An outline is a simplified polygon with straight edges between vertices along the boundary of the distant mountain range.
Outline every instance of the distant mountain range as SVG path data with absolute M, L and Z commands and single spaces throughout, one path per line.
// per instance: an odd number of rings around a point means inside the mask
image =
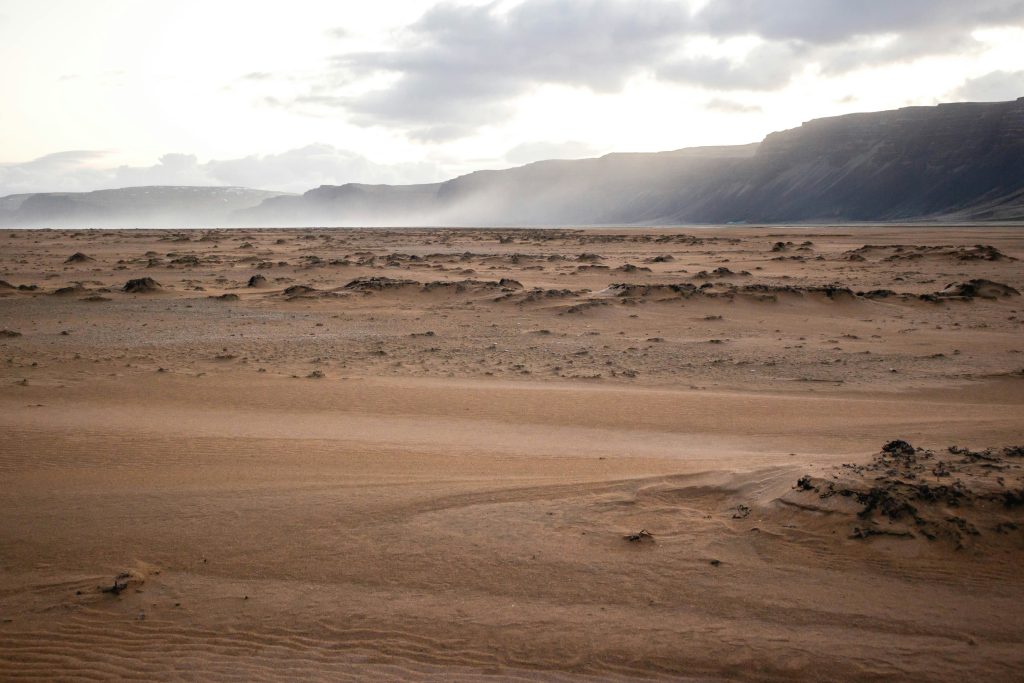
M 76 193 L 48 193 L 18 194 L 0 197 L 0 225 L 11 227 L 201 227 L 236 224 L 238 211 L 258 206 L 266 199 L 285 196 L 285 193 L 236 187 L 144 186 Z
M 651 154 L 611 154 L 595 159 L 543 161 L 505 170 L 478 171 L 440 183 L 402 186 L 351 184 L 318 187 L 300 195 L 221 187 L 148 187 L 93 192 L 16 195 L 0 198 L 0 224 L 12 226 L 236 225 L 259 226 L 440 225 L 623 225 L 946 220 L 1024 220 L 1024 97 L 1011 102 L 946 104 L 817 119 L 790 130 L 769 134 L 760 144 L 695 148 Z

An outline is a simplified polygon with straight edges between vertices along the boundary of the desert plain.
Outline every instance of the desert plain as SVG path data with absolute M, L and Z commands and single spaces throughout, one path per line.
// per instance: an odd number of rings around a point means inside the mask
M 0 680 L 361 680 L 1016 681 L 1024 668 L 1024 237 L 1019 226 L 861 226 L 583 229 L 0 230 Z

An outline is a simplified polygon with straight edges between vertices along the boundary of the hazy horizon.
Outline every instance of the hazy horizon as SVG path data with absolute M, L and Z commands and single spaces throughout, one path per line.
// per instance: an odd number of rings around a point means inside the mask
M 151 185 L 236 186 L 297 193 L 321 185 L 431 183 L 481 169 L 510 167 L 545 159 L 597 157 L 610 152 L 653 152 L 700 146 L 745 144 L 818 117 L 952 101 L 1010 100 L 1024 93 L 1024 3 L 1013 0 L 880 2 L 729 0 L 522 0 L 518 2 L 385 2 L 358 9 L 319 0 L 297 0 L 286 8 L 237 2 L 160 4 L 105 0 L 95 2 L 4 0 L 0 3 L 0 59 L 20 67 L 0 72 L 0 86 L 14 94 L 1 116 L 0 193 L 68 192 Z

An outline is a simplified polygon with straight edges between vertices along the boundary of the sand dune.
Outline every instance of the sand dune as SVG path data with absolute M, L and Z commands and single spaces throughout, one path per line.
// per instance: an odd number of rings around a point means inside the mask
M 624 680 L 658 678 L 701 681 L 1014 680 L 1024 662 L 1021 563 L 1024 551 L 1024 458 L 1003 448 L 1024 444 L 1021 325 L 1024 243 L 1015 228 L 741 229 L 698 231 L 465 230 L 0 232 L 0 350 L 0 679 Z M 921 449 L 880 451 L 897 438 Z M 125 284 L 147 278 L 143 293 Z

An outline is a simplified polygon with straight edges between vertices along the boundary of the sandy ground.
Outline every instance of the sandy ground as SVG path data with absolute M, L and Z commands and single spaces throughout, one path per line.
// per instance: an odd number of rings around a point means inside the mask
M 1017 228 L 743 228 L 708 230 L 464 230 L 0 231 L 0 679 L 479 680 L 909 681 L 1016 680 L 1024 663 L 1024 454 L 1007 448 L 1024 444 L 1024 273 L 1024 234 Z M 921 449 L 879 450 L 897 438 Z

